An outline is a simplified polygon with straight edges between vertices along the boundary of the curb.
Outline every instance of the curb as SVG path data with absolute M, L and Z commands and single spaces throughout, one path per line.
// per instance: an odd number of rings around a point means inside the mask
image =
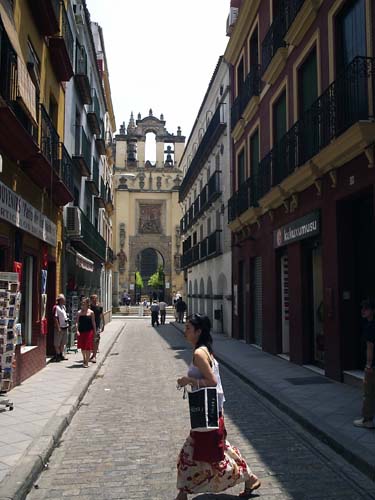
M 242 373 L 238 369 L 233 367 L 231 360 L 225 358 L 220 355 L 215 355 L 219 362 L 235 375 L 259 394 L 265 398 L 300 425 L 314 437 L 318 439 L 337 453 L 373 481 L 375 480 L 375 458 L 372 453 L 361 445 L 347 438 L 328 425 L 331 430 L 330 434 L 322 429 L 314 419 L 312 415 L 308 415 L 304 410 L 298 411 L 292 407 L 296 404 L 284 397 L 284 400 L 279 399 L 269 390 L 267 386 L 259 381 L 252 380 Z M 171 323 L 181 334 L 182 332 L 175 323 Z
M 3 481 L 5 485 L 1 487 L 0 495 L 0 500 L 23 500 L 30 491 L 33 484 L 45 467 L 48 467 L 47 462 L 62 435 L 69 425 L 78 408 L 80 403 L 116 342 L 125 329 L 126 323 L 115 333 L 114 340 L 110 343 L 107 351 L 97 364 L 94 370 L 84 384 L 75 391 L 67 398 L 56 412 L 49 420 L 41 434 L 29 447 L 20 461 L 10 473 L 4 477 Z

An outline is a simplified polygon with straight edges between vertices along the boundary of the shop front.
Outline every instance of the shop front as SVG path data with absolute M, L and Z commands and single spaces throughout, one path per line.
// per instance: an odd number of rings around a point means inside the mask
M 48 311 L 52 309 L 56 295 L 56 259 L 57 231 L 56 224 L 22 196 L 16 192 L 4 183 L 0 181 L 0 273 L 14 273 L 17 278 L 17 316 L 9 316 L 8 325 L 16 318 L 15 355 L 12 365 L 12 386 L 17 385 L 44 367 L 46 363 L 46 353 L 47 337 L 54 334 L 49 330 L 48 319 Z M 4 301 L 12 305 L 13 296 L 8 301 L 8 293 L 6 289 L 2 290 Z M 23 184 L 20 178 L 18 185 L 24 195 L 27 190 L 22 190 Z M 29 189 L 31 195 L 34 193 Z

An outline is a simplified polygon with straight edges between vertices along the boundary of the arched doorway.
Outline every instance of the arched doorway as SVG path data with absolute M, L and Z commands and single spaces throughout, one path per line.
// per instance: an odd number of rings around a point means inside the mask
M 151 276 L 158 271 L 160 265 L 164 268 L 164 259 L 162 255 L 158 251 L 153 248 L 145 248 L 138 254 L 137 259 L 137 269 L 141 276 L 143 281 L 142 295 L 147 295 L 147 297 L 152 297 L 153 295 L 160 300 L 164 298 L 164 289 L 165 283 L 157 291 L 147 284 Z M 136 292 L 139 294 L 139 291 Z
M 193 308 L 192 313 L 194 313 L 198 312 L 198 287 L 197 280 L 194 280 L 194 291 Z

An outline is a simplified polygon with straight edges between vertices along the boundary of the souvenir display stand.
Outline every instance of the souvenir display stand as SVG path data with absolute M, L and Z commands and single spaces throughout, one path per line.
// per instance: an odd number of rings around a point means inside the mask
M 0 394 L 4 396 L 12 387 L 13 374 L 15 366 L 15 346 L 22 344 L 21 326 L 18 322 L 21 302 L 21 294 L 19 288 L 18 274 L 14 272 L 0 272 Z M 0 399 L 0 407 L 4 407 L 13 410 L 13 403 L 7 399 Z

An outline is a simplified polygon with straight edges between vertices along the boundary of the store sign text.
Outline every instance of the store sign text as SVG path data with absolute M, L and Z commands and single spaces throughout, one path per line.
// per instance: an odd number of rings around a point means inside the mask
M 278 248 L 293 242 L 318 235 L 320 232 L 320 227 L 319 212 L 313 212 L 299 219 L 298 219 L 274 231 L 274 247 Z

